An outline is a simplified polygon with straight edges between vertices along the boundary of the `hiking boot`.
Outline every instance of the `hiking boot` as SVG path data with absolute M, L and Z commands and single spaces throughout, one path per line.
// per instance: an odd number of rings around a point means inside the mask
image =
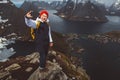
M 41 72 L 45 72 L 50 71 L 48 70 L 50 69 L 46 68 L 39 67 L 39 71 Z

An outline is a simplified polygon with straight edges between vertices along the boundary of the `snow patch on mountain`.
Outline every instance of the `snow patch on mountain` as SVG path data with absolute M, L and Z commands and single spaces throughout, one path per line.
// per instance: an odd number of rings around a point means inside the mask
M 1 3 L 8 3 L 8 0 L 3 0 L 1 1 L 0 2 Z
M 15 52 L 13 48 L 12 47 L 8 49 L 7 46 L 8 45 L 16 42 L 12 39 L 6 40 L 8 39 L 0 37 L 0 62 L 4 62 L 8 60 L 8 58 L 14 54 Z
M 4 19 L 4 21 L 0 15 L 0 23 L 3 23 L 1 22 L 5 23 L 9 20 L 8 19 Z

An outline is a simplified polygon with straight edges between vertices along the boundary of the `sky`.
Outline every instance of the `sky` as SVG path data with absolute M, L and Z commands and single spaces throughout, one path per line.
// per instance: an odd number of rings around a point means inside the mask
M 118 0 L 96 0 L 99 1 L 101 3 L 105 3 L 105 5 L 109 6 L 113 3 L 117 1 Z
M 63 1 L 61 0 L 37 0 L 40 1 Z M 19 2 L 23 2 L 25 0 L 12 0 L 10 1 Z M 36 0 L 27 0 L 30 1 L 38 1 Z
M 118 0 L 116 0 L 96 0 L 102 3 L 106 3 L 104 4 L 109 6 L 114 2 Z M 10 0 L 16 3 L 20 3 L 24 2 L 24 0 Z M 61 0 L 38 0 L 41 1 L 49 1 L 47 2 L 54 1 L 63 1 Z M 37 0 L 33 0 L 31 1 L 35 1 Z M 30 1 L 31 0 L 29 0 L 29 1 Z

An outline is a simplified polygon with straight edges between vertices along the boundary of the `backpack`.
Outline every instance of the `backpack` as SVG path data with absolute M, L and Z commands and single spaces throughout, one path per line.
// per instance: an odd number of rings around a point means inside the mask
M 37 21 L 36 27 L 36 29 L 33 28 L 31 28 L 31 33 L 30 31 L 31 35 L 31 37 L 34 41 L 35 37 L 35 32 L 37 28 L 38 29 L 40 26 L 40 21 Z
M 37 21 L 36 28 L 37 29 L 31 28 L 31 33 L 30 31 L 31 35 L 31 37 L 34 41 L 35 37 L 35 32 L 40 26 L 40 21 Z M 48 26 L 50 25 L 48 24 L 50 23 L 46 22 Z

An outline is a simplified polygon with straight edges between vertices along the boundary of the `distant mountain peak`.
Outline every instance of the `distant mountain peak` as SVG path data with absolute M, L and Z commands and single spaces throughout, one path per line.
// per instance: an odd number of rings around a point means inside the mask
M 120 0 L 118 0 L 110 6 L 109 10 L 109 14 L 112 15 L 116 15 L 120 16 Z
M 0 4 L 3 3 L 9 3 L 9 0 L 0 0 Z
M 67 20 L 80 21 L 86 21 L 101 22 L 106 22 L 107 21 L 107 17 L 106 19 L 105 14 L 101 9 L 102 6 L 97 6 L 100 5 L 100 4 L 97 5 L 92 3 L 90 0 L 85 0 L 85 2 L 86 3 L 82 3 L 82 1 L 84 2 L 83 0 L 72 0 L 68 0 L 67 4 L 62 8 L 59 10 L 58 9 L 58 14 L 64 18 L 69 19 Z

